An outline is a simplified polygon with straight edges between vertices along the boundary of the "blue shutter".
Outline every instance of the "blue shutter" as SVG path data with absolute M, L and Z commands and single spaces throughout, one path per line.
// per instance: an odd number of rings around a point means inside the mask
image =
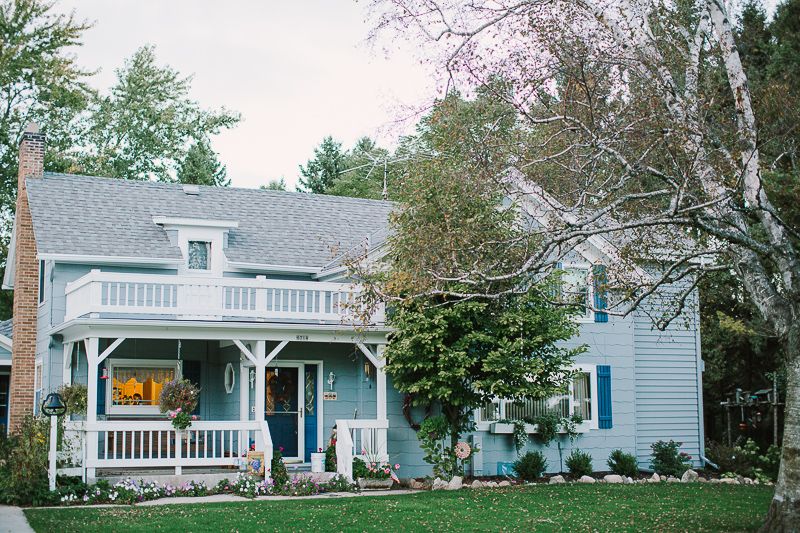
M 605 265 L 594 265 L 593 270 L 594 300 L 595 309 L 605 309 L 607 305 L 607 294 L 605 286 L 606 282 L 606 269 Z M 595 322 L 608 322 L 608 314 L 600 311 L 595 311 Z
M 612 420 L 611 382 L 611 367 L 606 365 L 597 365 L 598 400 L 598 410 L 599 428 L 604 429 L 609 429 L 613 427 Z

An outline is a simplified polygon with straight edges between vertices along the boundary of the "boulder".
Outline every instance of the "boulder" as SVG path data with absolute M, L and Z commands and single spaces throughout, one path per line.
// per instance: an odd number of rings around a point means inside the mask
M 666 481 L 669 483 L 681 482 L 680 481 L 680 480 L 674 477 L 670 476 Z
M 498 483 L 493 481 L 490 481 L 486 483 L 485 486 L 491 488 L 495 488 L 499 487 Z
M 423 490 L 426 483 L 418 481 L 415 479 L 411 479 L 410 482 L 410 488 L 416 490 Z
M 444 481 L 437 477 L 433 482 L 432 486 L 432 490 L 442 490 L 447 489 L 448 485 L 448 483 Z
M 661 480 L 660 476 L 656 473 L 654 473 L 648 480 L 648 482 L 660 482 Z
M 609 483 L 624 483 L 625 481 L 622 476 L 613 474 L 609 474 L 611 475 L 606 475 L 603 479 L 604 482 Z
M 462 486 L 463 482 L 461 477 L 459 476 L 454 476 L 447 485 L 446 489 L 449 490 L 457 490 L 462 488 Z
M 721 478 L 720 480 L 719 478 L 719 483 L 730 484 L 736 484 L 737 482 L 737 480 L 733 478 Z
M 507 487 L 511 486 L 511 483 L 508 481 L 504 480 L 499 483 L 499 487 Z
M 689 469 L 683 474 L 681 478 L 681 482 L 685 483 L 689 483 L 698 482 L 699 476 L 697 472 L 691 469 Z
M 753 480 L 750 478 L 745 477 L 744 479 L 744 483 L 748 485 L 752 485 L 753 484 Z
M 474 480 L 470 486 L 470 488 L 475 489 L 479 489 L 484 487 L 482 486 L 484 486 L 482 482 L 476 479 L 477 480 Z
M 624 477 L 624 483 L 629 484 L 631 484 L 635 483 L 634 479 L 630 477 Z
M 597 481 L 592 477 L 587 475 L 583 475 L 578 481 L 578 482 L 583 483 L 594 483 Z
M 709 481 L 704 477 L 700 476 L 702 477 L 698 477 L 698 481 L 701 483 L 705 483 Z
M 565 481 L 564 477 L 560 475 L 556 475 L 556 476 L 551 477 L 548 484 L 565 483 Z

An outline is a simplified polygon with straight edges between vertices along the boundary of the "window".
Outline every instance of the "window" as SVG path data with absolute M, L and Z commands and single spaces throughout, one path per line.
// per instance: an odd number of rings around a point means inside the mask
M 589 315 L 589 310 L 585 307 L 590 304 L 589 297 L 589 267 L 575 266 L 570 265 L 562 268 L 563 272 L 562 277 L 562 297 L 565 302 L 574 303 L 584 308 L 587 318 Z
M 176 361 L 142 360 L 130 360 L 117 359 L 109 361 L 109 385 L 106 390 L 106 403 L 109 414 L 158 414 L 158 399 L 164 383 L 175 380 L 178 375 L 178 365 Z
M 533 419 L 547 413 L 553 413 L 565 418 L 571 417 L 574 412 L 580 414 L 584 421 L 579 428 L 584 430 L 597 428 L 597 409 L 596 368 L 592 366 L 576 368 L 577 372 L 574 377 L 567 394 L 558 395 L 550 398 L 517 402 L 510 400 L 499 399 L 489 403 L 475 411 L 475 418 L 479 429 L 485 430 L 490 428 L 491 423 L 504 419 L 520 420 Z
M 45 261 L 40 261 L 39 276 L 39 290 L 38 301 L 40 304 L 44 302 L 45 280 Z
M 41 402 L 42 400 L 41 396 L 42 386 L 42 372 L 43 368 L 41 362 L 37 362 L 35 366 L 34 385 L 34 412 L 38 413 L 41 407 Z
M 210 270 L 211 243 L 202 241 L 188 241 L 188 256 L 189 254 L 188 266 L 190 270 Z

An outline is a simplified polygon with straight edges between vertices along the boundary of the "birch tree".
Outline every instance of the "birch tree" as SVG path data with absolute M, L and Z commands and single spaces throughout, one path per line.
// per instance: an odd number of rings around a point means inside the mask
M 780 343 L 788 377 L 781 470 L 763 531 L 800 531 L 800 273 L 798 229 L 785 221 L 761 175 L 759 131 L 747 79 L 723 0 L 691 0 L 674 3 L 634 0 L 372 0 L 371 7 L 376 25 L 372 37 L 377 44 L 385 37 L 409 39 L 429 59 L 440 60 L 445 84 L 463 90 L 480 87 L 492 92 L 498 78 L 506 83 L 493 96 L 513 106 L 527 126 L 515 146 L 486 146 L 486 150 L 502 148 L 506 169 L 495 176 L 511 196 L 559 216 L 542 217 L 540 225 L 532 229 L 540 246 L 502 272 L 473 263 L 458 269 L 428 267 L 428 291 L 443 293 L 456 281 L 462 298 L 487 297 L 487 287 L 504 286 L 501 280 L 551 271 L 559 258 L 595 235 L 606 235 L 619 246 L 610 252 L 621 260 L 608 273 L 610 313 L 629 314 L 679 282 L 682 288 L 661 303 L 671 306 L 653 318 L 660 327 L 679 316 L 701 276 L 715 270 L 735 270 L 753 303 Z M 649 260 L 661 267 L 647 276 L 627 266 Z

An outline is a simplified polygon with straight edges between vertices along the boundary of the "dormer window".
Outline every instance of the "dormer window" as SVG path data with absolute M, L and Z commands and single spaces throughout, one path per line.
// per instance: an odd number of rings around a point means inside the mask
M 211 247 L 211 243 L 203 241 L 188 241 L 188 266 L 190 270 L 210 270 Z

